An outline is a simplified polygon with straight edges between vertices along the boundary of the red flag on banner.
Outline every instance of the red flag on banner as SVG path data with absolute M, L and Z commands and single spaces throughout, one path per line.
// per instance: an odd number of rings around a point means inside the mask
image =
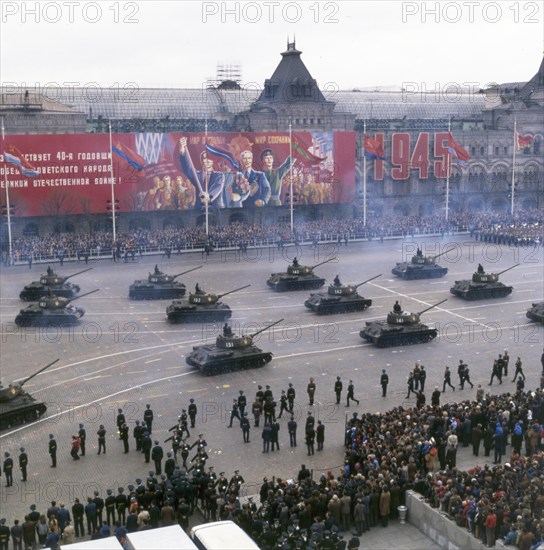
M 518 132 L 516 132 L 516 139 L 517 149 L 520 150 L 525 148 L 529 146 L 533 141 L 533 136 L 527 135 L 523 135 Z

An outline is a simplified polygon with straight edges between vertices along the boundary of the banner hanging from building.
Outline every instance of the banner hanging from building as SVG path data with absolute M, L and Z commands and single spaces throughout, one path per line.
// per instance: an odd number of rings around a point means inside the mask
M 110 134 L 55 135 L 7 135 L 0 151 L 0 185 L 4 193 L 7 184 L 16 216 L 50 216 L 106 213 L 107 201 L 111 199 L 112 165 L 114 190 L 122 212 L 202 209 L 207 201 L 211 208 L 264 208 L 291 204 L 291 197 L 295 205 L 345 203 L 355 200 L 355 165 L 356 141 L 354 132 L 293 132 L 291 141 L 288 133 L 265 133 L 231 132 L 227 133 L 147 133 L 113 134 L 110 148 Z

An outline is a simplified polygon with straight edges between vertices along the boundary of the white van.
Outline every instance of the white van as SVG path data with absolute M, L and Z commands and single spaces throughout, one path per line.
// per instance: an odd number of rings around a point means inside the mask
M 127 550 L 157 550 L 161 549 L 170 550 L 197 550 L 197 547 L 179 525 L 171 526 L 134 532 L 127 534 L 127 541 L 126 546 Z
M 112 537 L 103 538 L 81 542 L 77 542 L 67 545 L 61 543 L 61 549 L 65 550 L 123 550 L 123 548 L 115 536 L 110 536 Z
M 193 527 L 190 532 L 191 538 L 198 549 L 203 550 L 259 550 L 257 544 L 238 525 L 231 521 L 221 521 L 208 523 Z

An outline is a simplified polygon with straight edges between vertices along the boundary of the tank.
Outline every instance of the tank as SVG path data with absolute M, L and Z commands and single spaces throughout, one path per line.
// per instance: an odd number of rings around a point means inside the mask
M 358 311 L 362 311 L 372 305 L 372 300 L 364 298 L 357 293 L 357 288 L 381 276 L 381 274 L 355 285 L 342 285 L 337 275 L 333 284 L 329 285 L 327 292 L 311 293 L 309 298 L 305 302 L 305 306 L 318 314 L 325 314 L 342 313 Z
M 544 301 L 539 303 L 533 303 L 531 308 L 527 310 L 526 316 L 533 321 L 541 323 L 544 323 Z
M 251 286 L 247 285 L 222 294 L 213 294 L 204 292 L 197 283 L 194 293 L 190 293 L 188 299 L 174 300 L 171 305 L 167 307 L 166 312 L 169 321 L 173 323 L 190 322 L 223 322 L 230 318 L 232 314 L 230 307 L 220 301 L 223 297 Z
M 135 280 L 133 284 L 129 286 L 129 298 L 133 300 L 177 299 L 183 297 L 186 292 L 186 288 L 184 284 L 174 280 L 180 276 L 202 268 L 202 265 L 183 272 L 173 275 L 166 274 L 159 270 L 157 264 L 153 273 L 149 273 L 147 280 Z
M 69 279 L 93 269 L 92 267 L 70 275 L 65 277 L 61 276 L 54 272 L 52 268 L 48 266 L 46 274 L 42 274 L 39 281 L 34 281 L 24 287 L 19 296 L 22 301 L 38 301 L 42 296 L 46 295 L 51 291 L 57 296 L 70 299 L 75 297 L 80 291 L 79 285 L 66 282 Z
M 222 334 L 218 336 L 214 345 L 193 346 L 193 350 L 186 358 L 186 364 L 198 368 L 201 373 L 207 376 L 239 370 L 262 367 L 271 361 L 273 354 L 269 352 L 264 352 L 254 344 L 254 338 L 261 333 L 283 321 L 282 319 L 250 335 L 242 336 L 233 335 L 231 328 L 225 323 Z
M 79 295 L 71 299 L 56 296 L 51 292 L 47 295 L 41 297 L 38 303 L 32 304 L 21 310 L 15 319 L 15 323 L 19 326 L 24 327 L 36 326 L 40 327 L 49 326 L 54 327 L 74 325 L 78 323 L 80 318 L 85 314 L 85 310 L 81 307 L 72 306 L 71 302 L 94 293 L 100 289 L 95 290 Z
M 498 298 L 505 297 L 512 293 L 513 287 L 505 285 L 499 281 L 499 276 L 508 271 L 520 265 L 516 264 L 498 273 L 486 273 L 480 263 L 478 269 L 473 275 L 471 280 L 465 280 L 455 281 L 455 285 L 450 289 L 450 293 L 466 300 L 476 300 Z
M 331 258 L 312 266 L 303 266 L 299 265 L 296 257 L 292 264 L 287 267 L 287 272 L 279 273 L 273 273 L 267 281 L 267 285 L 275 291 L 279 292 L 301 290 L 308 290 L 320 288 L 324 285 L 326 279 L 318 277 L 313 273 L 313 269 L 336 259 L 337 258 Z
M 411 313 L 403 311 L 397 301 L 392 312 L 390 312 L 385 320 L 375 321 L 367 321 L 364 329 L 360 331 L 360 337 L 373 343 L 381 348 L 404 345 L 424 343 L 428 342 L 436 338 L 438 331 L 435 329 L 430 329 L 427 325 L 420 323 L 420 316 L 427 311 L 447 301 L 447 298 L 417 313 Z
M 58 362 L 59 359 L 56 360 L 42 368 L 20 383 L 11 384 L 7 387 L 0 386 L 0 428 L 1 430 L 34 421 L 41 417 L 46 411 L 47 407 L 45 403 L 39 402 L 29 394 L 23 390 L 23 385 L 36 376 Z
M 447 250 L 435 256 L 423 256 L 421 249 L 418 248 L 416 253 L 412 258 L 410 263 L 406 262 L 398 263 L 396 265 L 392 270 L 392 274 L 406 280 L 412 280 L 430 278 L 437 278 L 442 277 L 447 274 L 448 269 L 435 263 L 436 259 L 449 251 Z

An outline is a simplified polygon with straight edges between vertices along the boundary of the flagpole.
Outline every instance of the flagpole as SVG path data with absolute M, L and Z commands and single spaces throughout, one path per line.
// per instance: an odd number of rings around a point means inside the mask
M 7 220 L 8 234 L 8 265 L 12 265 L 12 243 L 11 220 L 10 204 L 9 193 L 9 188 L 7 178 L 7 168 L 5 158 L 4 159 L 4 181 L 6 201 Z M 5 144 L 4 118 L 2 117 L 1 129 L 2 135 L 2 148 L 4 157 L 6 149 Z
M 290 162 L 289 170 L 290 178 L 290 217 L 291 237 L 294 233 L 294 221 L 293 198 L 293 185 L 292 168 L 293 162 Z M 290 119 L 289 124 L 289 153 L 291 159 L 292 157 L 292 125 Z
M 110 154 L 110 166 L 111 188 L 111 204 L 112 218 L 113 240 L 113 244 L 115 247 L 116 239 L 116 207 L 115 202 L 114 181 L 113 158 L 112 135 L 111 119 L 109 122 L 109 132 Z
M 208 169 L 206 164 L 204 167 L 204 177 L 205 191 L 204 189 L 205 197 L 205 224 L 206 240 L 208 240 L 209 230 L 209 206 L 208 183 Z M 206 117 L 205 122 L 205 146 L 207 142 L 208 132 L 208 123 Z
M 514 211 L 514 206 L 515 184 L 515 165 L 516 157 L 517 141 L 516 137 L 517 131 L 517 120 L 515 116 L 514 124 L 513 145 L 512 175 L 511 196 L 511 214 L 513 217 Z
M 448 221 L 449 217 L 449 183 L 450 173 L 452 166 L 452 155 L 450 152 L 448 156 L 448 161 L 446 179 L 446 192 L 445 215 L 445 220 Z M 448 119 L 448 134 L 451 134 L 451 116 Z
M 364 153 L 364 142 L 366 134 L 366 118 L 363 125 L 363 202 L 363 227 L 367 228 L 366 227 L 367 213 L 367 183 L 366 162 L 366 156 Z

